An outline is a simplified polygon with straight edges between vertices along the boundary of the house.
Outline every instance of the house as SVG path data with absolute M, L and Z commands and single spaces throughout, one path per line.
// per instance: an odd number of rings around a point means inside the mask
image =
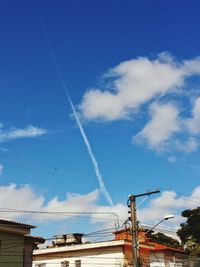
M 45 242 L 43 238 L 39 237 L 30 236 L 30 232 L 35 226 L 30 225 L 12 221 L 4 220 L 0 219 L 0 267 L 9 267 L 13 266 L 18 267 L 32 267 L 32 253 L 37 244 Z
M 151 238 L 151 233 L 154 231 L 149 231 L 149 229 L 144 228 L 140 228 L 138 235 L 140 260 L 142 266 L 145 267 L 149 266 L 152 267 L 163 267 L 167 266 L 172 267 L 179 267 L 186 266 L 184 263 L 188 261 L 185 252 L 182 248 L 176 248 L 160 244 L 152 241 Z M 123 239 L 131 241 L 132 239 L 131 232 L 129 228 L 128 229 L 124 229 L 120 231 L 115 232 L 115 239 L 118 240 Z M 127 253 L 125 249 L 126 255 Z M 126 249 L 130 249 L 130 246 L 129 248 Z M 132 252 L 132 247 L 131 250 Z
M 167 266 L 172 267 L 181 267 L 186 266 L 188 265 L 184 265 L 188 262 L 187 256 L 185 254 L 183 250 L 169 247 L 158 244 L 154 244 L 154 246 L 153 250 L 150 251 L 150 266 L 153 267 L 163 267 Z
M 50 247 L 35 250 L 33 254 L 33 267 L 84 267 L 88 266 L 99 267 L 104 266 L 117 267 L 115 266 L 124 267 L 132 267 L 132 245 L 130 229 L 124 229 L 114 233 L 115 237 L 114 240 L 92 243 L 82 243 L 82 241 L 79 234 L 70 234 L 58 236 L 55 238 L 55 242 Z M 176 249 L 158 244 L 150 241 L 148 236 L 145 235 L 145 230 L 139 234 L 141 238 L 139 249 L 141 262 L 141 266 L 146 267 L 157 267 L 168 266 L 179 267 L 184 266 L 183 264 L 185 257 L 184 251 L 181 249 Z
M 43 249 L 38 249 L 34 251 L 33 256 L 33 267 L 76 267 L 93 266 L 97 267 L 108 266 L 112 267 L 121 266 L 125 266 L 124 247 L 126 243 L 128 244 L 129 242 L 122 240 L 107 241 L 94 243 L 76 244 L 72 244 L 74 243 L 62 245 L 56 242 L 52 247 L 48 247 Z

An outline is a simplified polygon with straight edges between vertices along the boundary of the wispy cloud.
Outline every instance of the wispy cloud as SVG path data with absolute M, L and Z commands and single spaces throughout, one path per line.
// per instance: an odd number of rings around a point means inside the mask
M 47 134 L 47 130 L 30 125 L 26 126 L 28 127 L 22 128 L 12 128 L 8 129 L 8 130 L 3 128 L 3 126 L 1 126 L 0 131 L 0 143 L 7 142 L 18 139 L 27 138 L 32 138 L 44 135 L 45 134 Z
M 170 156 L 166 159 L 171 163 L 176 163 L 177 162 L 177 158 L 174 156 Z
M 190 153 L 196 151 L 198 149 L 199 145 L 199 143 L 197 139 L 193 137 L 189 137 L 186 141 L 183 141 L 175 140 L 174 144 L 176 149 L 179 151 L 186 153 Z
M 186 124 L 190 133 L 195 134 L 195 135 L 200 133 L 200 97 L 199 97 L 197 98 L 196 98 L 193 105 L 192 114 L 191 118 L 189 118 L 186 122 Z
M 3 168 L 4 168 L 3 164 L 0 164 L 0 176 L 3 172 Z

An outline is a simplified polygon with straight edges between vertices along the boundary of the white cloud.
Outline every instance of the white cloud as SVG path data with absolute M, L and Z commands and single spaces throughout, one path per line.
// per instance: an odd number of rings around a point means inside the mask
M 98 222 L 106 223 L 107 221 L 114 223 L 116 219 L 116 215 L 112 213 L 118 213 L 120 219 L 124 219 L 127 214 L 127 207 L 121 204 L 119 204 L 112 206 L 104 206 L 98 205 L 99 195 L 99 191 L 97 190 L 84 195 L 72 193 L 67 193 L 65 198 L 62 200 L 56 196 L 48 201 L 46 201 L 45 197 L 36 193 L 30 186 L 26 185 L 22 186 L 18 186 L 14 184 L 11 184 L 7 186 L 0 186 L 0 208 L 8 209 L 27 210 L 31 211 L 52 212 L 63 212 L 72 213 L 65 216 L 59 216 L 55 214 L 28 214 L 20 213 L 11 212 L 13 213 L 3 212 L 2 216 L 11 219 L 17 219 L 26 217 L 30 220 L 34 220 L 43 222 L 50 221 L 60 221 L 76 217 L 74 213 L 91 212 L 96 212 L 101 214 L 92 215 L 91 222 L 95 223 Z
M 193 152 L 197 150 L 199 146 L 199 144 L 197 140 L 198 139 L 192 138 L 194 137 L 189 137 L 185 142 L 178 140 L 175 141 L 175 145 L 177 150 L 185 153 L 189 153 Z
M 98 197 L 98 192 L 97 190 L 93 192 L 86 195 L 73 194 L 69 193 L 65 196 L 67 197 L 63 200 L 59 200 L 57 196 L 56 196 L 48 201 L 46 201 L 45 197 L 37 194 L 37 192 L 32 189 L 29 185 L 19 186 L 15 184 L 11 184 L 7 186 L 0 186 L 0 206 L 4 208 L 13 208 L 19 210 L 29 210 L 33 211 L 33 210 L 45 212 L 56 212 L 54 211 L 62 212 L 66 211 L 70 212 L 75 211 L 84 211 L 88 208 L 89 210 L 92 209 L 93 203 L 95 203 Z M 61 220 L 64 218 L 56 215 L 52 216 L 38 215 L 37 213 L 37 219 L 39 218 L 42 220 L 50 220 L 54 219 Z M 20 217 L 25 215 L 22 213 L 16 213 L 8 214 L 4 213 L 14 218 Z M 30 219 L 36 216 L 33 214 L 29 214 Z
M 199 134 L 200 132 L 200 97 L 199 97 L 195 100 L 194 105 L 192 112 L 192 118 L 188 119 L 186 122 L 186 124 L 190 133 L 195 134 Z
M 4 165 L 0 164 L 0 176 L 2 174 L 3 170 L 3 166 Z
M 176 163 L 177 162 L 177 158 L 174 156 L 170 156 L 166 159 L 171 163 Z
M 81 213 L 88 212 L 95 212 L 100 214 L 93 214 L 90 220 L 91 223 L 96 224 L 100 223 L 106 225 L 114 226 L 114 222 L 116 221 L 116 214 L 118 214 L 121 226 L 128 216 L 128 209 L 126 204 L 122 203 L 118 203 L 112 206 L 98 205 L 99 197 L 99 191 L 97 190 L 84 195 L 72 193 L 67 193 L 65 198 L 61 200 L 56 196 L 48 201 L 47 201 L 43 195 L 40 195 L 29 186 L 28 185 L 20 186 L 13 184 L 6 186 L 0 186 L 0 208 L 9 209 L 26 210 L 32 210 L 46 212 L 71 212 L 68 216 L 64 216 L 39 214 L 29 214 L 10 212 L 4 212 L 0 209 L 1 214 L 1 218 L 6 218 L 16 220 L 23 219 L 23 221 L 27 220 L 32 223 L 44 223 L 54 221 L 61 221 L 76 218 L 75 212 Z M 189 196 L 182 196 L 173 191 L 165 191 L 158 197 L 150 201 L 146 207 L 138 209 L 138 218 L 140 222 L 147 224 L 154 224 L 161 220 L 166 214 L 174 214 L 176 218 L 166 223 L 169 225 L 178 226 L 180 222 L 184 220 L 180 215 L 183 210 L 197 207 L 199 205 L 200 191 L 200 186 L 197 186 Z
M 200 128 L 197 122 L 197 110 L 196 106 L 199 105 L 195 103 L 194 110 L 195 110 L 193 118 L 187 119 L 181 118 L 179 109 L 178 109 L 177 105 L 170 103 L 153 103 L 149 108 L 150 119 L 147 123 L 142 130 L 133 137 L 133 142 L 141 144 L 146 144 L 151 149 L 159 151 L 172 149 L 180 152 L 189 153 L 193 152 L 197 150 L 199 146 L 198 139 L 191 136 L 190 137 L 191 133 L 197 132 L 197 127 Z M 186 133 L 189 128 L 189 134 L 186 140 L 185 140 L 179 136 L 179 139 L 174 137 L 175 134 L 180 134 L 184 132 Z M 169 162 L 171 159 L 169 157 Z
M 31 187 L 27 186 L 28 185 L 18 187 L 14 184 L 10 184 L 9 186 L 0 186 L 0 207 L 3 208 L 11 208 L 20 209 L 22 210 L 26 208 L 27 210 L 31 209 L 32 210 L 39 208 L 41 208 L 44 204 L 45 200 L 43 196 L 39 196 L 33 191 Z M 14 218 L 19 216 L 23 214 L 6 214 L 5 212 L 5 215 L 11 216 Z
M 145 222 L 152 223 L 160 221 L 165 215 L 169 214 L 173 214 L 177 217 L 176 218 L 167 222 L 167 224 L 171 224 L 179 227 L 179 223 L 185 219 L 180 216 L 183 210 L 188 209 L 196 208 L 199 204 L 200 192 L 200 185 L 193 190 L 194 191 L 190 194 L 192 195 L 186 196 L 178 195 L 176 192 L 172 191 L 166 191 L 162 192 L 161 196 L 158 197 L 151 201 L 150 201 L 148 206 L 144 208 L 139 210 L 138 215 L 138 217 L 141 222 Z
M 151 119 L 145 126 L 142 131 L 137 134 L 133 139 L 136 142 L 143 143 L 143 142 L 147 143 L 148 147 L 152 149 L 161 150 L 165 145 L 166 141 L 168 141 L 173 135 L 174 134 L 180 131 L 179 111 L 177 107 L 174 105 L 169 103 L 167 104 L 155 103 L 150 106 L 150 113 Z
M 169 54 L 162 53 L 154 60 L 144 57 L 130 60 L 123 62 L 109 71 L 105 76 L 105 89 L 93 88 L 89 90 L 84 96 L 82 102 L 79 107 L 84 118 L 88 120 L 95 120 L 99 119 L 101 120 L 110 121 L 127 118 L 139 109 L 141 105 L 156 97 L 163 96 L 182 88 L 185 84 L 186 78 L 191 76 L 200 74 L 200 58 L 178 62 L 172 58 Z
M 35 127 L 31 125 L 29 125 L 25 128 L 12 128 L 8 130 L 4 130 L 3 127 L 4 126 L 0 127 L 0 143 L 6 142 L 18 139 L 25 138 L 32 138 L 43 135 L 47 133 L 47 130 L 40 128 Z
M 141 144 L 147 144 L 148 148 L 158 151 L 169 151 L 171 150 L 186 153 L 190 153 L 196 151 L 199 147 L 200 121 L 200 96 L 194 100 L 191 117 L 186 117 L 183 113 L 185 110 L 185 104 L 180 96 L 189 98 L 195 97 L 188 94 L 190 83 L 188 79 L 194 76 L 200 77 L 200 57 L 189 60 L 177 60 L 167 53 L 160 53 L 155 60 L 145 57 L 141 57 L 123 62 L 108 71 L 103 77 L 104 88 L 91 88 L 85 94 L 79 106 L 79 111 L 84 119 L 89 120 L 112 121 L 122 119 L 129 119 L 138 112 L 146 105 L 149 111 L 150 119 L 144 126 L 142 130 L 133 137 L 133 142 Z M 166 99 L 170 96 L 170 101 Z

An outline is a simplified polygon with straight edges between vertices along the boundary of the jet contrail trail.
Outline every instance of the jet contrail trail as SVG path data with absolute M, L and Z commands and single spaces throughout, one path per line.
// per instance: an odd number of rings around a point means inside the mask
M 113 202 L 111 197 L 107 190 L 103 181 L 103 179 L 98 166 L 98 163 L 95 157 L 88 139 L 86 135 L 84 130 L 77 113 L 73 103 L 69 95 L 68 90 L 66 93 L 71 107 L 76 120 L 78 126 L 82 137 L 86 147 L 91 160 L 93 165 L 96 176 L 98 180 L 101 192 L 102 192 L 110 205 L 113 205 Z
M 112 207 L 113 203 L 113 202 L 111 197 L 105 186 L 101 173 L 98 166 L 98 163 L 93 152 L 89 141 L 86 135 L 83 127 L 80 120 L 74 105 L 68 91 L 66 84 L 64 80 L 58 64 L 53 50 L 49 42 L 46 31 L 44 25 L 40 19 L 40 21 L 41 27 L 44 35 L 45 41 L 46 41 L 50 56 L 54 64 L 60 81 L 63 88 L 65 92 L 71 108 L 73 112 L 76 122 L 78 126 L 85 145 L 90 158 L 93 165 L 97 180 L 98 180 L 100 189 L 102 193 L 105 197 L 108 202 Z

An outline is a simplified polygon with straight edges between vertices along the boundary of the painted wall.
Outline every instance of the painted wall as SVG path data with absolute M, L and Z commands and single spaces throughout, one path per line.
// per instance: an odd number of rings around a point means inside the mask
M 24 246 L 24 263 L 23 267 L 32 267 L 32 262 L 33 246 L 33 242 L 25 240 L 27 239 L 25 237 Z
M 10 233 L 0 232 L 0 267 L 23 267 L 23 251 L 24 243 L 23 236 L 21 235 L 12 234 Z
M 63 253 L 49 254 L 45 256 L 45 255 L 39 257 L 37 256 L 33 262 L 33 267 L 40 267 L 40 263 L 41 264 L 47 264 L 45 265 L 41 265 L 43 267 L 62 267 L 61 262 L 65 261 L 69 261 L 69 267 L 76 267 L 75 262 L 77 260 L 81 260 L 81 267 L 89 267 L 87 266 L 98 267 L 106 266 L 113 267 L 124 267 L 124 257 L 122 248 L 119 248 L 111 247 L 109 248 L 105 248 L 97 249 L 82 251 L 74 251 Z

